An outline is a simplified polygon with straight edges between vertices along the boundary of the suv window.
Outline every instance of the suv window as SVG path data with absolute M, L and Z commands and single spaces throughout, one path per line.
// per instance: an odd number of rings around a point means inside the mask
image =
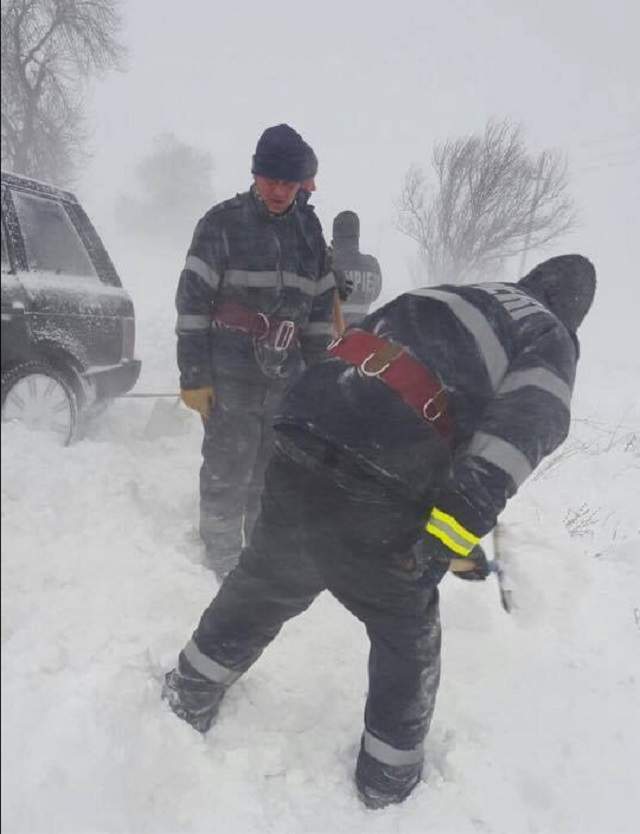
M 18 191 L 13 191 L 12 195 L 20 224 L 29 268 L 33 270 L 44 270 L 69 275 L 90 277 L 97 280 L 97 274 L 80 238 L 63 206 L 55 201 Z

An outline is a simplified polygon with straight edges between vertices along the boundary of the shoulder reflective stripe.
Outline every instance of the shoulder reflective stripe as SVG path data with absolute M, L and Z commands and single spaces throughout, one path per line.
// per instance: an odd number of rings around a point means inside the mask
M 533 469 L 525 454 L 510 443 L 496 436 L 478 432 L 474 436 L 467 450 L 468 454 L 485 459 L 509 475 L 517 486 L 524 482 Z
M 424 755 L 424 746 L 420 744 L 408 750 L 400 749 L 394 747 L 382 741 L 373 735 L 366 729 L 363 735 L 363 745 L 365 752 L 381 763 L 391 766 L 398 766 L 416 764 L 422 762 Z
M 454 293 L 442 290 L 425 288 L 412 291 L 411 294 L 434 298 L 446 304 L 472 335 L 478 346 L 494 389 L 498 387 L 508 367 L 508 359 L 504 349 L 484 314 L 470 303 Z
M 259 288 L 267 288 L 278 287 L 282 283 L 285 287 L 296 288 L 308 295 L 313 296 L 319 294 L 335 285 L 335 281 L 332 274 L 318 281 L 292 272 L 285 271 L 281 273 L 277 270 L 251 270 L 229 269 L 225 274 L 225 284 L 236 287 Z
M 188 255 L 185 262 L 185 269 L 194 272 L 212 288 L 217 289 L 220 283 L 220 279 L 216 271 L 209 266 L 205 261 L 194 255 Z
M 197 331 L 208 330 L 211 326 L 211 319 L 209 316 L 197 314 L 180 314 L 177 316 L 176 329 L 177 332 L 184 331 Z
M 310 322 L 303 327 L 303 331 L 304 335 L 311 336 L 320 335 L 324 336 L 333 334 L 333 322 Z
M 195 670 L 208 679 L 214 682 L 229 685 L 242 674 L 225 667 L 203 654 L 192 639 L 183 650 L 185 657 Z
M 229 261 L 230 257 L 230 248 L 228 236 L 227 232 L 224 227 L 222 230 L 222 236 L 223 244 L 225 255 L 227 262 Z
M 557 398 L 569 409 L 572 393 L 570 386 L 552 372 L 542 367 L 512 372 L 505 377 L 499 388 L 499 394 L 515 391 L 528 386 L 532 386 L 546 391 Z

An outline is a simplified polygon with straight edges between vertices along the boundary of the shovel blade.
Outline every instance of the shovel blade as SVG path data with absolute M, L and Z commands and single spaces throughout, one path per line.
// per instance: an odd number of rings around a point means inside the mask
M 509 553 L 503 545 L 501 525 L 498 523 L 494 529 L 491 536 L 493 553 L 493 560 L 491 563 L 491 570 L 495 575 L 498 583 L 501 606 L 508 613 L 512 613 L 515 607 L 514 588 L 514 584 L 509 574 Z
M 181 406 L 180 400 L 177 396 L 175 399 L 156 399 L 142 435 L 147 439 L 152 440 L 165 436 L 179 436 L 189 432 L 189 414 Z

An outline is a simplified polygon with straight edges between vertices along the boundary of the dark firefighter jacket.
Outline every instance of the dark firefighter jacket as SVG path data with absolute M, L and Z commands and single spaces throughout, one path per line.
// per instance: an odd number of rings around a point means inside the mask
M 404 294 L 363 319 L 357 326 L 400 344 L 439 377 L 447 392 L 455 428 L 451 460 L 443 464 L 442 442 L 433 427 L 414 413 L 393 390 L 376 378 L 368 378 L 338 358 L 330 358 L 306 372 L 287 394 L 277 418 L 276 428 L 304 429 L 352 456 L 373 473 L 433 508 L 427 528 L 458 554 L 465 557 L 478 539 L 492 529 L 505 504 L 544 456 L 553 451 L 567 435 L 570 419 L 570 403 L 577 359 L 577 342 L 556 316 L 518 285 L 505 283 L 460 286 L 439 286 Z
M 341 305 L 342 312 L 347 325 L 351 324 L 367 315 L 372 304 L 380 294 L 382 286 L 382 279 L 380 267 L 376 257 L 360 252 L 356 242 L 354 245 L 334 242 L 332 257 L 334 266 L 337 273 L 344 274 L 347 282 L 352 288 L 348 297 Z
M 289 376 L 304 364 L 311 364 L 323 357 L 332 332 L 332 308 L 335 283 L 319 221 L 311 207 L 295 204 L 283 215 L 271 215 L 252 189 L 213 207 L 198 223 L 180 278 L 176 296 L 178 345 L 177 350 L 182 389 L 208 386 L 221 374 L 250 379 L 261 376 L 269 364 L 269 349 L 245 332 L 212 326 L 212 314 L 225 302 L 230 301 L 279 320 L 291 320 L 298 326 L 298 338 L 293 341 L 284 358 L 277 355 L 279 377 Z

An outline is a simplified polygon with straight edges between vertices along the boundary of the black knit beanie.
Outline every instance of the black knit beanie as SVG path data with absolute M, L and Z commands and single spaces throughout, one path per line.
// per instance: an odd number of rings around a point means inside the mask
M 317 174 L 318 170 L 318 160 L 316 155 L 312 148 L 305 142 L 306 156 L 306 160 L 303 179 L 305 180 L 314 178 Z
M 253 157 L 251 173 L 269 178 L 293 182 L 301 182 L 310 175 L 306 173 L 309 169 L 309 147 L 298 133 L 285 123 L 265 129 L 257 144 L 256 151 Z

